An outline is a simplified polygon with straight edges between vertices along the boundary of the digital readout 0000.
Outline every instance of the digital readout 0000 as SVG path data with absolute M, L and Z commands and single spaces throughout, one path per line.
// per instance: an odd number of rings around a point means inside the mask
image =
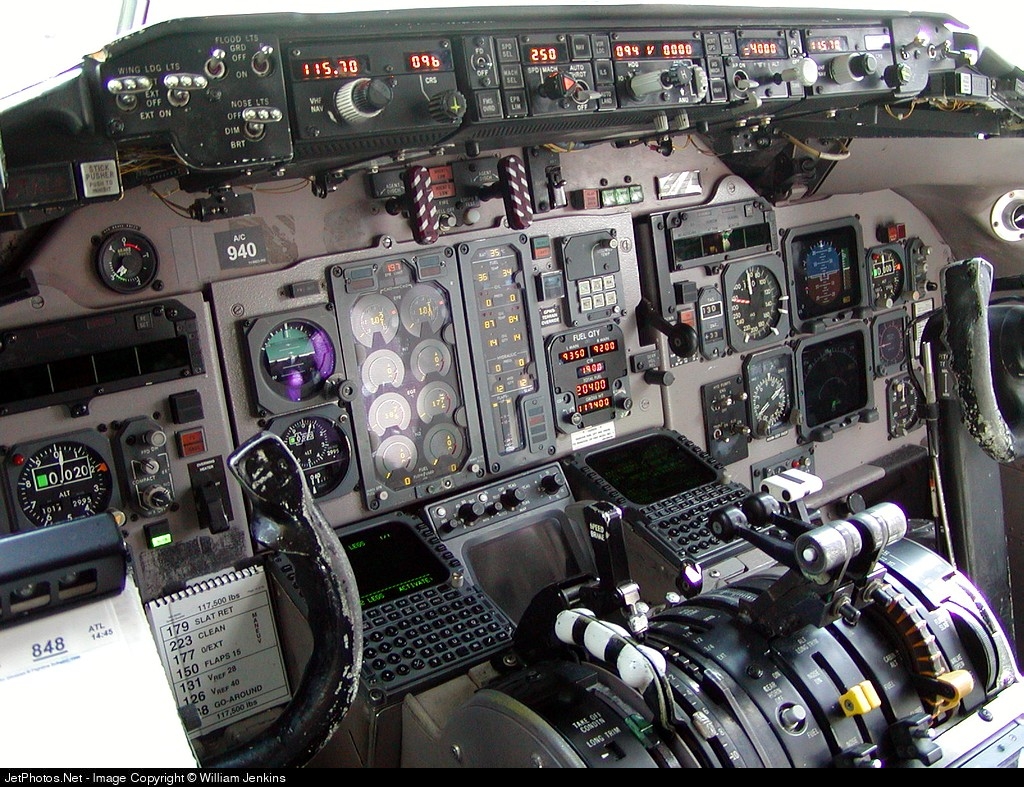
M 703 56 L 703 45 L 699 40 L 678 40 L 622 41 L 615 42 L 612 49 L 613 60 L 667 59 L 694 58 Z

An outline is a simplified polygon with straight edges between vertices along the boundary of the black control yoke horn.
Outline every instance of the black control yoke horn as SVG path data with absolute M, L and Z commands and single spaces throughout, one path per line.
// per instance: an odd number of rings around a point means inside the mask
M 948 266 L 940 273 L 943 297 L 942 339 L 949 353 L 949 365 L 955 376 L 965 426 L 981 449 L 997 462 L 1008 464 L 1024 455 L 1024 301 L 1012 298 L 990 302 L 991 291 L 1000 288 L 994 279 L 992 264 L 981 258 L 971 258 Z
M 278 436 L 265 431 L 246 442 L 231 455 L 228 462 L 252 505 L 251 535 L 262 547 L 288 555 L 295 571 L 295 581 L 308 605 L 309 623 L 315 633 L 313 650 L 292 700 L 277 719 L 261 736 L 202 765 L 209 768 L 296 767 L 306 764 L 330 739 L 354 700 L 361 668 L 363 643 L 362 621 L 355 575 L 336 535 L 315 504 L 297 460 Z

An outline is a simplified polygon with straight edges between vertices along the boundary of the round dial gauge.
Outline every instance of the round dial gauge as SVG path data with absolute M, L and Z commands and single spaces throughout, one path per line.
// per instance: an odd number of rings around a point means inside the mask
M 422 382 L 429 375 L 434 374 L 443 376 L 447 374 L 452 365 L 452 354 L 446 345 L 435 339 L 428 339 L 416 345 L 411 354 L 411 365 L 413 373 L 416 379 Z
M 448 424 L 441 424 L 431 429 L 424 438 L 424 449 L 426 461 L 433 467 L 442 464 L 453 473 L 460 467 L 460 461 L 464 453 L 465 441 L 462 435 Z
M 877 325 L 877 355 L 879 364 L 884 370 L 901 366 L 906 358 L 906 345 L 904 333 L 904 322 L 902 318 L 885 320 Z
M 789 429 L 794 402 L 792 357 L 788 354 L 773 354 L 762 358 L 752 357 L 748 363 L 746 370 L 748 393 L 748 403 L 751 423 L 755 436 L 763 438 L 771 437 Z
M 411 421 L 412 412 L 409 403 L 402 395 L 392 392 L 384 394 L 373 401 L 368 408 L 368 425 L 370 430 L 378 436 L 383 436 L 388 429 L 393 428 L 400 430 L 407 429 Z
M 446 383 L 438 381 L 429 384 L 422 389 L 418 395 L 416 404 L 417 414 L 422 421 L 427 423 L 440 416 L 448 415 L 454 410 L 457 400 L 456 395 L 451 386 Z
M 401 323 L 411 335 L 424 336 L 424 330 L 435 335 L 449 320 L 449 312 L 446 299 L 441 290 L 428 284 L 416 284 L 403 297 L 400 308 Z
M 896 247 L 886 246 L 870 251 L 869 258 L 872 303 L 878 308 L 887 308 L 895 304 L 903 294 L 905 277 L 905 263 L 901 253 Z
M 297 319 L 282 322 L 269 332 L 262 343 L 260 352 L 262 368 L 272 388 L 289 400 L 295 402 L 304 401 L 319 393 L 325 382 L 335 371 L 335 349 L 330 337 L 322 327 L 308 320 Z
M 920 398 L 918 390 L 908 377 L 898 377 L 888 381 L 886 391 L 887 397 L 888 431 L 890 437 L 899 437 L 905 435 L 919 424 L 920 418 L 918 411 Z
M 392 300 L 378 293 L 361 297 L 353 306 L 350 316 L 350 320 L 354 335 L 357 341 L 366 347 L 372 347 L 375 335 L 380 333 L 385 344 L 389 344 L 395 337 L 401 324 L 397 307 Z
M 418 461 L 418 452 L 416 446 L 411 439 L 403 435 L 394 435 L 384 439 L 374 453 L 374 460 L 379 474 L 388 485 L 400 488 L 404 486 L 406 480 Z
M 125 230 L 106 234 L 100 241 L 96 253 L 96 268 L 101 282 L 110 289 L 119 293 L 132 293 L 140 291 L 149 286 L 156 277 L 158 262 L 156 251 L 151 241 L 144 235 L 135 231 Z
M 114 484 L 112 473 L 107 461 L 93 448 L 77 441 L 57 441 L 39 449 L 28 458 L 21 457 L 23 464 L 16 483 L 17 502 L 26 518 L 36 526 L 44 526 L 98 514 L 106 510 L 111 500 Z M 18 462 L 20 458 L 16 455 L 12 461 Z
M 364 390 L 371 394 L 376 393 L 381 386 L 387 385 L 396 388 L 402 384 L 406 374 L 405 365 L 401 357 L 392 350 L 382 349 L 372 352 L 363 362 L 361 372 L 363 386 Z
M 732 323 L 742 334 L 744 342 L 763 339 L 779 333 L 778 326 L 781 314 L 782 289 L 778 278 L 768 267 L 758 264 L 749 266 L 742 272 L 729 293 L 729 316 Z
M 352 456 L 350 439 L 333 420 L 320 416 L 303 416 L 292 422 L 281 434 L 282 439 L 292 452 L 303 471 L 313 497 L 320 498 L 334 491 L 347 476 Z

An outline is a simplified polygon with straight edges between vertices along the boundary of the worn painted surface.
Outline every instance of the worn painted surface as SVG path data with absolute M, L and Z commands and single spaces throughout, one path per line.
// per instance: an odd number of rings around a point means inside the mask
M 989 352 L 990 336 L 988 321 L 988 301 L 992 286 L 993 270 L 991 264 L 981 258 L 972 258 L 947 267 L 943 272 L 944 297 L 947 314 L 956 315 L 956 319 L 946 319 L 943 331 L 943 339 L 950 353 L 950 368 L 955 374 L 962 407 L 964 424 L 983 450 L 999 463 L 1010 463 L 1017 457 L 1017 450 L 1012 432 L 1001 413 L 992 382 L 992 370 Z

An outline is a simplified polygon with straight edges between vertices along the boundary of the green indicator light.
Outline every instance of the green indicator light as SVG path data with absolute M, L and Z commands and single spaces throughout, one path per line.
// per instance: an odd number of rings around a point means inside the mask
M 46 488 L 49 485 L 47 477 L 44 473 L 36 476 L 35 481 L 37 490 L 38 489 Z
M 646 748 L 650 748 L 654 743 L 653 737 L 654 729 L 653 724 L 638 714 L 631 714 L 625 718 L 626 725 L 633 734 Z
M 161 535 L 150 538 L 150 548 L 154 549 L 160 547 L 165 546 L 172 543 L 172 537 L 170 533 Z

